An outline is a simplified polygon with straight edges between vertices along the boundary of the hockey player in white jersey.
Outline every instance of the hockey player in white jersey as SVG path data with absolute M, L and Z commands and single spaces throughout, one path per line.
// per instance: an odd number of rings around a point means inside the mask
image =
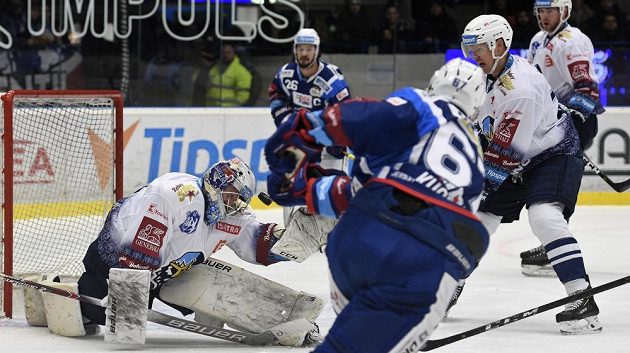
M 219 277 L 214 275 L 204 279 L 209 283 L 178 283 L 197 278 L 203 278 L 203 274 L 188 276 L 188 271 L 196 264 L 206 268 L 214 266 L 210 256 L 224 246 L 228 246 L 242 259 L 250 263 L 268 265 L 285 259 L 271 253 L 270 249 L 280 237 L 283 231 L 275 223 L 259 223 L 249 206 L 254 193 L 255 179 L 250 168 L 239 157 L 213 164 L 201 177 L 182 173 L 168 173 L 156 179 L 130 196 L 117 201 L 109 213 L 104 226 L 96 240 L 90 245 L 84 258 L 85 271 L 79 280 L 79 293 L 102 299 L 108 294 L 108 275 L 111 268 L 145 269 L 151 271 L 150 304 L 156 297 L 187 315 L 198 310 L 213 317 L 212 306 L 203 308 L 187 306 L 185 297 L 190 297 L 191 287 L 200 292 L 216 292 L 225 287 L 225 282 L 212 287 L 210 278 Z M 87 304 L 81 303 L 81 314 L 93 323 L 101 325 L 105 323 L 105 309 Z M 238 326 L 249 331 L 260 331 L 270 327 L 259 327 L 263 322 L 236 322 Z M 166 284 L 182 285 L 187 290 L 169 289 L 166 301 L 161 290 Z M 244 303 L 239 309 L 252 308 L 256 303 Z M 215 293 L 213 300 L 221 295 Z M 237 297 L 229 300 L 239 301 Z
M 604 109 L 601 104 L 599 98 L 598 80 L 595 74 L 593 62 L 594 50 L 591 40 L 577 28 L 572 26 L 567 22 L 571 15 L 572 0 L 535 0 L 533 10 L 541 30 L 531 40 L 528 53 L 528 61 L 540 70 L 556 94 L 559 102 L 571 109 L 573 119 L 580 138 L 580 144 L 583 151 L 591 145 L 598 130 L 597 114 L 603 113 Z M 535 248 L 521 253 L 522 273 L 533 276 L 544 276 L 555 275 L 543 246 Z
M 474 59 L 486 74 L 487 97 L 480 109 L 482 132 L 487 141 L 484 159 L 486 182 L 484 197 L 479 209 L 479 216 L 491 235 L 496 231 L 500 223 L 508 223 L 518 220 L 521 209 L 526 205 L 531 229 L 552 257 L 552 266 L 569 295 L 590 287 L 579 245 L 569 230 L 567 220 L 574 210 L 584 168 L 582 162 L 578 136 L 569 113 L 565 108 L 559 105 L 555 94 L 541 73 L 524 59 L 509 54 L 513 31 L 507 21 L 499 15 L 481 15 L 469 22 L 462 36 L 462 49 L 465 55 Z M 599 310 L 592 296 L 568 304 L 564 310 L 555 316 L 562 333 L 568 334 L 598 332 L 602 329 L 597 317 Z

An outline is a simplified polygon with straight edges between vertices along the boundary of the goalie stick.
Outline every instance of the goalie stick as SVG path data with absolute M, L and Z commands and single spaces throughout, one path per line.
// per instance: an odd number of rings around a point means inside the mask
M 604 181 L 616 191 L 620 193 L 625 191 L 630 188 L 630 179 L 625 181 L 616 183 L 611 180 L 586 154 L 582 154 L 583 162 L 593 170 L 595 174 L 602 178 Z
M 579 292 L 558 300 L 515 314 L 458 334 L 435 340 L 428 340 L 421 351 L 428 351 L 456 342 L 481 333 L 507 325 L 552 309 L 569 303 L 587 297 L 618 287 L 625 284 L 630 283 L 630 275 L 622 278 Z
M 176 317 L 153 310 L 149 310 L 148 315 L 148 321 L 169 327 L 206 336 L 248 345 L 253 346 L 267 346 L 276 343 L 279 335 L 283 335 L 285 333 L 279 330 L 275 332 L 271 329 L 258 334 L 236 331 L 217 327 Z M 93 305 L 103 307 L 105 306 L 100 299 L 88 296 L 27 280 L 0 273 L 0 278 L 7 282 L 17 285 L 29 287 L 34 289 L 87 303 Z

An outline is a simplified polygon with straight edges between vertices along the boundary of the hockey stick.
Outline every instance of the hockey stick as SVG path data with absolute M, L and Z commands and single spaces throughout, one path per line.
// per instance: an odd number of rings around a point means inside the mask
M 420 351 L 429 351 L 464 339 L 493 329 L 513 323 L 549 310 L 569 303 L 587 297 L 612 289 L 625 284 L 630 283 L 630 275 L 607 283 L 602 285 L 579 292 L 566 297 L 520 313 L 507 317 L 498 320 L 458 334 L 435 340 L 429 340 Z
M 179 318 L 153 310 L 149 310 L 148 315 L 148 321 L 169 327 L 206 336 L 248 345 L 253 346 L 268 346 L 276 343 L 278 339 L 278 335 L 284 335 L 282 331 L 267 330 L 259 334 L 250 333 L 220 328 L 202 323 L 190 321 L 185 319 Z M 81 301 L 96 306 L 105 307 L 101 300 L 96 298 L 84 295 L 58 288 L 0 273 L 0 278 L 10 283 L 35 289 L 41 291 Z
M 610 186 L 616 191 L 620 193 L 625 191 L 630 188 L 630 179 L 622 182 L 617 182 L 619 183 L 614 182 L 602 171 L 599 168 L 586 154 L 582 154 L 583 162 L 591 168 L 594 172 L 594 173 L 600 177 Z

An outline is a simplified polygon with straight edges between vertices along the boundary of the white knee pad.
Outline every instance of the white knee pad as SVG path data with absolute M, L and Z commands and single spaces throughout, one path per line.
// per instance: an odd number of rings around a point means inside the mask
M 529 223 L 533 233 L 540 241 L 544 245 L 561 238 L 571 236 L 566 220 L 564 219 L 563 212 L 564 205 L 556 202 L 557 203 L 539 203 L 529 206 L 528 213 Z
M 502 217 L 491 213 L 485 212 L 477 212 L 476 215 L 480 220 L 490 235 L 494 234 L 498 228 L 500 224 Z

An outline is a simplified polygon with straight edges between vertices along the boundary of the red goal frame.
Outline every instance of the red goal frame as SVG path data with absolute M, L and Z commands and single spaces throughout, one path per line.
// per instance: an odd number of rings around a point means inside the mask
M 115 107 L 115 125 L 114 129 L 115 143 L 114 161 L 115 165 L 115 184 L 114 188 L 115 198 L 120 200 L 123 196 L 123 98 L 120 91 L 111 90 L 12 90 L 2 94 L 1 98 L 4 109 L 4 133 L 1 137 L 4 141 L 4 163 L 2 171 L 4 175 L 5 184 L 11 187 L 4 187 L 4 201 L 2 205 L 4 214 L 3 220 L 4 232 L 4 244 L 0 245 L 4 247 L 3 262 L 3 272 L 8 275 L 13 275 L 13 224 L 14 220 L 13 207 L 13 155 L 13 102 L 16 97 L 26 97 L 30 98 L 45 97 L 78 97 L 111 98 Z M 8 282 L 3 282 L 3 309 L 6 317 L 11 318 L 13 314 L 12 307 L 12 284 Z

